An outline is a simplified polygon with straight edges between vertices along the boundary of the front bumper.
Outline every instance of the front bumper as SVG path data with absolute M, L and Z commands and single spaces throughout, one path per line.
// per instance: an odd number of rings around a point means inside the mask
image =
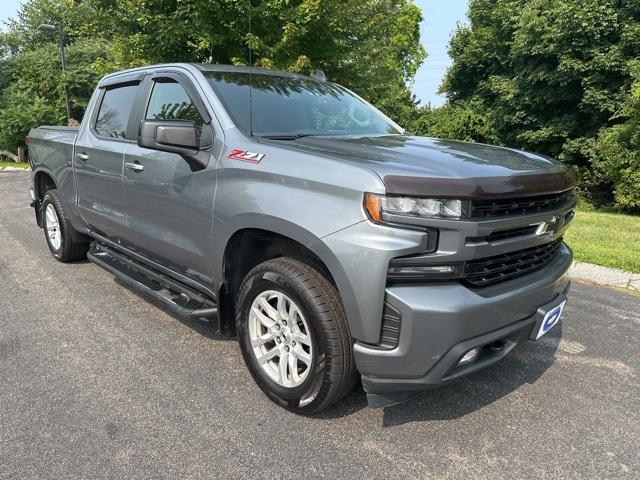
M 545 311 L 564 300 L 569 288 L 566 273 L 571 263 L 573 252 L 564 244 L 555 259 L 541 270 L 508 282 L 480 289 L 470 289 L 457 282 L 445 282 L 436 284 L 391 286 L 386 289 L 386 301 L 401 313 L 400 335 L 397 347 L 389 350 L 358 342 L 354 346 L 354 355 L 371 406 L 383 406 L 405 400 L 417 391 L 435 387 L 494 363 L 503 357 L 519 343 L 527 339 Z M 481 353 L 477 360 L 464 366 L 457 366 L 464 353 L 475 347 L 481 347 Z

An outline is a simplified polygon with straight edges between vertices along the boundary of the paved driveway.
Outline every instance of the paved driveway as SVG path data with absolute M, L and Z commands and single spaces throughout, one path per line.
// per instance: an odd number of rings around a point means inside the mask
M 333 478 L 338 479 L 457 478 L 640 478 L 640 297 L 594 286 L 575 284 L 561 325 L 539 342 L 521 346 L 498 365 L 440 389 L 422 394 L 406 404 L 381 410 L 367 409 L 362 390 L 355 390 L 340 406 L 316 418 L 301 418 L 279 409 L 263 396 L 244 367 L 236 342 L 212 337 L 206 322 L 178 320 L 115 282 L 107 272 L 90 263 L 62 265 L 51 257 L 28 204 L 28 174 L 0 173 L 0 478 L 24 479 L 137 478 Z

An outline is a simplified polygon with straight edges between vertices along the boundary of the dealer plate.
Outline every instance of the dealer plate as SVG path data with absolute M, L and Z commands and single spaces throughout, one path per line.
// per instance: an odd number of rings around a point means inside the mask
M 540 338 L 553 328 L 559 321 L 564 307 L 566 303 L 566 300 L 561 303 L 550 310 L 546 313 L 541 323 L 535 339 L 536 341 Z

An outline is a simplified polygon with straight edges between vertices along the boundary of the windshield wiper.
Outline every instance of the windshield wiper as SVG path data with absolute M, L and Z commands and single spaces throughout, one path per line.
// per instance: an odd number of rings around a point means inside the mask
M 286 135 L 288 134 L 276 135 L 261 135 L 258 137 L 262 138 L 276 140 L 293 140 L 305 137 L 314 136 L 319 136 L 318 134 L 306 133 L 299 133 L 301 134 Z

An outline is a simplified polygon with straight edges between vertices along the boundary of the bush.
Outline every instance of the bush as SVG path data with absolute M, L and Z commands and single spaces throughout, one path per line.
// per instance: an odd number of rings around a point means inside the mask
M 111 55 L 111 47 L 101 40 L 80 40 L 67 47 L 67 71 L 61 82 L 61 66 L 57 45 L 49 44 L 16 55 L 4 63 L 0 83 L 3 87 L 0 96 L 0 148 L 12 150 L 23 144 L 23 140 L 31 128 L 44 124 L 66 124 L 66 112 L 64 100 L 64 84 L 68 85 L 73 119 L 81 119 L 89 99 L 102 73 L 92 65 L 107 62 Z
M 628 121 L 630 122 L 603 130 L 593 143 L 592 153 L 592 163 L 595 177 L 601 180 L 601 185 L 611 185 L 613 189 L 613 200 L 616 208 L 631 213 L 640 213 L 640 135 L 638 121 Z
M 0 108 L 0 146 L 14 152 L 18 146 L 24 145 L 24 139 L 30 128 L 44 124 L 61 124 L 64 120 L 64 113 L 57 104 L 52 104 L 49 100 L 37 94 L 32 94 L 22 91 L 12 89 L 3 96 L 2 104 Z
M 603 184 L 608 184 L 612 186 L 612 197 L 615 207 L 621 210 L 634 213 L 640 213 L 640 62 L 636 62 L 633 68 L 635 81 L 632 86 L 630 94 L 621 112 L 614 120 L 624 121 L 617 125 L 601 130 L 597 137 L 589 143 L 587 153 L 590 158 L 594 178 L 599 178 Z
M 499 143 L 486 116 L 480 113 L 478 107 L 472 107 L 469 103 L 461 101 L 453 103 L 449 103 L 442 107 L 434 109 L 427 107 L 421 109 L 419 116 L 410 129 L 416 134 L 441 138 L 486 143 Z

